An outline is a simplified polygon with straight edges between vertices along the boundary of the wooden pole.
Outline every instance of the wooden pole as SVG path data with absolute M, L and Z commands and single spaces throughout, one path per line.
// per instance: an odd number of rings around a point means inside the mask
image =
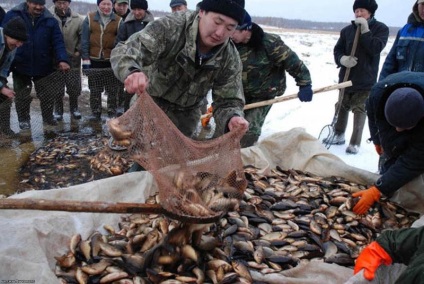
M 246 110 L 258 107 L 269 105 L 280 102 L 291 100 L 299 97 L 297 93 L 295 94 L 277 97 L 273 99 L 263 101 L 254 103 L 248 104 L 244 106 L 244 110 Z M 345 82 L 315 89 L 313 91 L 314 94 L 319 93 L 330 91 L 338 89 L 343 89 L 352 86 L 352 82 L 351 81 L 347 81 Z M 201 119 L 207 118 L 213 116 L 211 115 L 213 114 L 209 113 L 201 116 Z

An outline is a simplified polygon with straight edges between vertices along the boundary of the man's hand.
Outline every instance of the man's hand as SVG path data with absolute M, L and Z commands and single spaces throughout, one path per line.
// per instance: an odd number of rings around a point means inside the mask
M 370 281 L 374 279 L 375 273 L 379 266 L 383 264 L 388 265 L 392 264 L 392 260 L 389 254 L 375 241 L 373 241 L 361 252 L 356 261 L 354 269 L 354 275 L 363 269 L 364 269 L 364 277 Z
M 359 17 L 357 18 L 356 18 L 354 22 L 357 27 L 358 25 L 361 29 L 361 34 L 363 34 L 370 31 L 369 28 L 368 22 L 365 18 Z
M 371 186 L 369 189 L 360 191 L 352 194 L 353 197 L 362 197 L 354 207 L 353 210 L 356 214 L 365 214 L 372 205 L 379 200 L 381 196 L 381 193 L 376 186 Z
M 343 55 L 340 59 L 340 64 L 346 67 L 347 68 L 351 68 L 357 65 L 357 58 L 353 56 L 349 56 Z
M 70 69 L 70 65 L 68 63 L 64 62 L 59 62 L 58 67 L 60 71 L 65 72 L 69 71 Z
M 141 94 L 147 89 L 148 85 L 148 77 L 142 72 L 136 72 L 132 73 L 125 79 L 124 84 L 126 92 L 127 92 L 131 94 L 136 94 L 140 95 Z
M 4 95 L 9 99 L 13 99 L 15 96 L 15 92 L 7 87 L 3 87 L 2 89 L 1 87 L 0 93 Z
M 300 86 L 299 88 L 298 97 L 301 102 L 310 102 L 312 99 L 313 94 L 312 87 L 311 85 L 308 85 L 304 86 Z
M 235 116 L 231 118 L 228 124 L 228 127 L 230 131 L 233 131 L 237 129 L 241 129 L 243 130 L 243 134 L 246 133 L 249 127 L 249 123 L 245 118 L 237 116 Z

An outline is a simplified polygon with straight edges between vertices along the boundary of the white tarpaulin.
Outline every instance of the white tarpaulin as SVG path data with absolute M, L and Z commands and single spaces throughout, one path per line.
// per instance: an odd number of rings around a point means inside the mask
M 120 219 L 120 214 L 92 213 L 81 213 L 23 210 L 0 210 L 0 225 L 2 229 L 0 235 L 0 280 L 33 280 L 37 283 L 57 283 L 58 281 L 54 273 L 55 263 L 54 256 L 60 256 L 68 251 L 68 247 L 71 236 L 79 232 L 84 240 L 96 229 L 104 233 L 103 225 L 111 225 L 116 228 Z M 245 165 L 252 165 L 263 168 L 264 172 L 278 165 L 282 167 L 308 171 L 321 176 L 340 176 L 359 183 L 372 183 L 378 176 L 372 173 L 348 166 L 341 160 L 328 152 L 322 144 L 302 129 L 297 128 L 290 131 L 278 133 L 264 140 L 257 146 L 242 150 L 242 158 Z M 32 191 L 13 196 L 13 198 L 36 198 L 62 200 L 100 201 L 129 202 L 144 202 L 145 198 L 156 191 L 152 176 L 146 172 L 135 172 L 67 188 L 43 191 Z M 277 275 L 256 276 L 257 280 L 266 281 L 270 283 L 343 283 L 352 276 L 353 270 L 338 265 L 319 262 L 312 262 L 305 266 L 300 266 Z

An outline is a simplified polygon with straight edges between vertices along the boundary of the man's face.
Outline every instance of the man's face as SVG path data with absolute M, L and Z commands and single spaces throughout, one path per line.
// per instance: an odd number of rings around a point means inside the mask
M 359 8 L 354 11 L 355 15 L 356 19 L 357 18 L 361 17 L 366 19 L 366 20 L 370 19 L 371 15 L 370 13 L 367 9 L 361 8 Z
M 8 47 L 9 50 L 11 51 L 23 45 L 24 42 L 21 41 L 13 38 L 6 35 L 5 34 L 6 43 Z
M 99 5 L 99 9 L 103 14 L 108 15 L 112 12 L 112 1 L 110 0 L 104 0 L 102 1 L 101 1 Z
M 45 8 L 45 5 L 35 3 L 28 1 L 27 2 L 28 10 L 29 14 L 36 17 L 41 15 L 43 12 Z
M 66 1 L 59 0 L 54 3 L 56 10 L 59 14 L 59 11 L 61 16 L 65 15 L 65 13 L 68 9 L 70 5 L 70 2 Z
M 199 10 L 199 16 L 200 18 L 199 23 L 200 45 L 201 49 L 205 49 L 208 51 L 214 47 L 222 44 L 226 42 L 233 34 L 236 29 L 237 25 L 237 21 L 234 19 L 225 15 L 213 12 L 207 12 L 203 10 Z
M 122 16 L 126 14 L 128 10 L 128 3 L 115 3 L 114 6 L 116 13 L 120 16 Z
M 138 8 L 134 8 L 136 9 L 132 9 L 132 12 L 136 20 L 141 20 L 145 17 L 146 11 L 144 9 Z
M 418 3 L 418 14 L 422 21 L 423 19 L 424 21 L 424 3 L 420 3 L 419 5 Z
M 179 5 L 171 8 L 172 12 L 185 11 L 187 10 L 187 6 L 185 5 Z
M 234 42 L 238 44 L 242 43 L 244 44 L 248 43 L 251 37 L 251 31 L 245 30 L 236 30 L 232 36 L 231 37 Z

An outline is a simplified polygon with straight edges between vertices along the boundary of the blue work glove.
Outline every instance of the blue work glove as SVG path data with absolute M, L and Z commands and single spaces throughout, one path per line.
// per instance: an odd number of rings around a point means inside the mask
M 300 101 L 304 102 L 308 102 L 312 100 L 313 90 L 312 92 L 312 87 L 311 85 L 308 85 L 304 86 L 300 86 L 299 88 L 298 97 Z

